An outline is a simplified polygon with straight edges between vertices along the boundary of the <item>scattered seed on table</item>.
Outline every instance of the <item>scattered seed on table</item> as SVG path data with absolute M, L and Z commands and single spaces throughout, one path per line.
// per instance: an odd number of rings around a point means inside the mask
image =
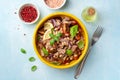
M 14 12 L 14 14 L 17 14 L 17 12 Z
M 25 32 L 24 35 L 25 36 L 26 36 Z

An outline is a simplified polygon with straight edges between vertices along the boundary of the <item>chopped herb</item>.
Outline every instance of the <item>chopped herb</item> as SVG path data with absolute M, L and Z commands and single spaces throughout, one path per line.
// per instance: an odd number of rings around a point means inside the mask
M 31 71 L 33 71 L 33 72 L 37 70 L 37 66 L 35 65 L 31 67 Z
M 53 45 L 55 42 L 55 40 L 53 39 L 50 40 L 50 45 Z
M 24 54 L 26 54 L 26 50 L 22 48 L 19 50 Z
M 80 40 L 77 45 L 78 45 L 79 49 L 85 48 L 84 47 L 84 41 L 82 40 Z
M 62 63 L 58 62 L 50 62 L 55 65 L 60 65 Z
M 37 40 L 40 40 L 40 36 L 37 36 Z
M 48 55 L 49 54 L 47 50 L 43 47 L 42 50 L 45 55 Z
M 66 53 L 69 57 L 70 56 L 73 54 L 72 50 L 68 49 L 67 48 Z
M 54 38 L 56 36 L 52 33 L 51 33 L 48 35 L 52 38 Z
M 62 33 L 59 33 L 55 36 L 59 38 L 61 35 L 62 37 Z
M 70 30 L 70 34 L 72 39 L 75 37 L 78 31 L 78 25 L 75 25 L 71 27 Z
M 30 62 L 34 62 L 36 59 L 34 57 L 30 57 L 29 60 Z
M 59 41 L 60 36 L 62 36 L 62 33 L 58 33 L 55 35 L 52 33 L 49 34 L 49 35 L 52 39 L 51 38 L 50 43 L 51 47 L 55 42 L 55 41 Z

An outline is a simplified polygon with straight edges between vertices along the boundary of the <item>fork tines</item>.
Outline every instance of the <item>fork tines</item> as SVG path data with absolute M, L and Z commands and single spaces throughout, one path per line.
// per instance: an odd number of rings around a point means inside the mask
M 96 30 L 94 35 L 92 36 L 100 37 L 103 31 L 103 28 L 100 26 L 98 26 Z

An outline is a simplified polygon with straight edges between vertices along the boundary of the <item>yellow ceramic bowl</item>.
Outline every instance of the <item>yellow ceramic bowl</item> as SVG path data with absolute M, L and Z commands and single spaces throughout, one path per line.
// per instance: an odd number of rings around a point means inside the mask
M 87 30 L 86 29 L 82 22 L 76 17 L 74 15 L 64 12 L 57 12 L 53 13 L 47 16 L 41 20 L 40 21 L 37 25 L 34 31 L 33 38 L 33 46 L 35 51 L 37 55 L 41 61 L 49 66 L 54 68 L 63 69 L 72 67 L 81 61 L 85 55 L 87 51 L 88 47 L 88 42 L 89 42 Z M 61 15 L 66 16 L 67 16 L 77 21 L 80 26 L 81 24 L 81 28 L 82 28 L 84 32 L 85 42 L 85 46 L 84 50 L 83 50 L 81 55 L 78 60 L 74 61 L 67 65 L 55 65 L 50 63 L 42 58 L 40 54 L 37 49 L 36 42 L 36 38 L 37 34 L 36 36 L 38 30 L 45 21 L 51 18 L 59 16 L 63 16 Z

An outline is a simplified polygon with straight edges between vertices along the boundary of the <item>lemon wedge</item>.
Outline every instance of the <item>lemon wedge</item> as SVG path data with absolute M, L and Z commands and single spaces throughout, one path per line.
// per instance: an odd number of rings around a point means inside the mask
M 43 36 L 43 40 L 49 39 L 50 38 L 49 34 L 51 33 L 51 29 L 48 29 Z
M 53 28 L 53 24 L 49 22 L 48 22 L 44 24 L 44 30 L 52 29 Z

